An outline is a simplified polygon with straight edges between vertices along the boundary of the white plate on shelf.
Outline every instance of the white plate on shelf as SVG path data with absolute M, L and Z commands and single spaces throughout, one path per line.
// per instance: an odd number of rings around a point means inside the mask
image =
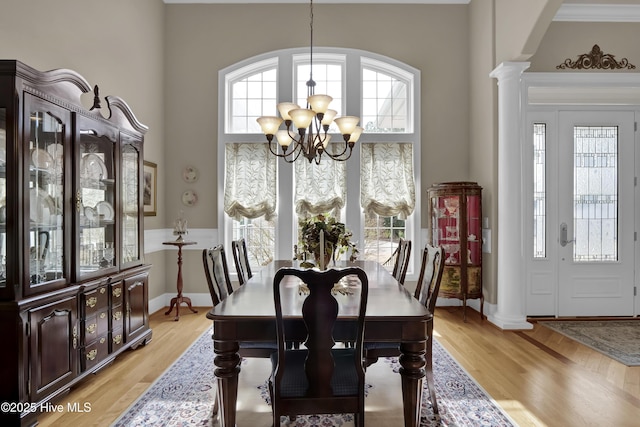
M 104 215 L 102 218 L 105 220 L 113 220 L 115 214 L 114 209 L 110 203 L 106 201 L 102 201 L 98 203 L 97 202 L 95 209 L 99 215 Z
M 0 165 L 5 164 L 6 162 L 6 133 L 5 129 L 0 129 Z
M 88 179 L 95 180 L 100 180 L 108 178 L 108 170 L 105 164 L 101 158 L 97 155 L 92 153 L 84 156 L 81 163 L 81 176 Z
M 57 158 L 62 160 L 64 152 L 64 148 L 62 144 L 57 143 L 53 143 L 48 146 L 46 150 L 55 160 Z
M 47 151 L 37 148 L 31 150 L 31 161 L 33 165 L 38 169 L 47 170 L 51 170 L 54 164 L 54 159 Z
M 89 221 L 93 221 L 97 219 L 98 215 L 95 209 L 87 206 L 85 206 L 83 210 L 84 215 Z
M 41 189 L 35 188 L 30 190 L 30 220 L 38 224 L 50 224 L 52 216 L 56 214 L 56 210 L 54 201 L 47 192 Z

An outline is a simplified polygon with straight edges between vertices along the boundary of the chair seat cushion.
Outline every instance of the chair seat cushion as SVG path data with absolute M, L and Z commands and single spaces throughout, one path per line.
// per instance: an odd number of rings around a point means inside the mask
M 397 342 L 365 342 L 364 345 L 364 349 L 366 350 L 387 349 L 391 350 L 392 349 L 396 349 L 399 351 L 400 344 Z
M 238 343 L 240 348 L 253 349 L 258 349 L 263 348 L 268 349 L 272 349 L 277 352 L 278 347 L 276 342 L 260 342 L 246 341 L 242 341 Z
M 339 348 L 332 351 L 335 366 L 331 381 L 331 387 L 335 396 L 353 396 L 358 394 L 358 376 L 356 371 L 354 359 L 355 355 L 355 349 L 348 348 L 346 349 Z M 282 397 L 305 397 L 309 386 L 304 368 L 307 355 L 307 349 L 300 349 L 298 350 L 287 350 L 285 354 L 285 364 L 286 368 L 280 387 Z M 272 378 L 276 367 L 278 358 L 277 353 L 271 355 L 272 367 Z

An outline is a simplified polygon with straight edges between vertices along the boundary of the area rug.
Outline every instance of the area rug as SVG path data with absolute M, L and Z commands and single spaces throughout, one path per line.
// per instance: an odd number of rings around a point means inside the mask
M 640 366 L 640 320 L 609 320 L 603 321 L 584 320 L 580 321 L 547 321 L 538 323 L 568 337 L 628 366 Z
M 112 427 L 163 426 L 218 426 L 218 419 L 212 419 L 212 405 L 215 388 L 211 331 L 208 331 L 195 342 L 156 382 L 113 423 Z M 420 426 L 512 426 L 516 425 L 496 403 L 466 372 L 438 342 L 434 340 L 434 373 L 441 423 L 437 423 L 434 418 L 426 384 L 421 414 Z M 369 385 L 366 401 L 366 427 L 384 427 L 404 425 L 403 420 L 401 388 L 398 358 L 388 358 L 368 367 L 365 379 Z M 236 421 L 238 426 L 269 427 L 272 423 L 266 383 L 271 363 L 266 359 L 243 359 L 239 384 Z M 289 422 L 286 417 L 282 417 L 283 425 L 301 427 L 339 426 L 344 427 L 353 426 L 353 415 L 334 415 L 298 416 L 294 422 Z

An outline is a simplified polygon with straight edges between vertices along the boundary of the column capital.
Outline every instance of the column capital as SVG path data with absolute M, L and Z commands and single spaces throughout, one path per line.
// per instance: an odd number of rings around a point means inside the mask
M 519 77 L 525 70 L 529 68 L 531 62 L 502 62 L 488 75 L 491 77 L 500 80 L 517 76 Z

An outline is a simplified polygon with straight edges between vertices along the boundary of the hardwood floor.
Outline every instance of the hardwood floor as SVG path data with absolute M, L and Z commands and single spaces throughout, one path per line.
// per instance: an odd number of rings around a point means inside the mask
M 640 367 L 627 367 L 544 327 L 535 324 L 532 331 L 502 331 L 487 321 L 480 322 L 478 313 L 470 310 L 464 324 L 460 308 L 440 307 L 436 310 L 435 333 L 437 339 L 520 426 L 608 426 L 625 427 L 638 426 L 640 417 Z M 67 403 L 90 404 L 92 411 L 83 413 L 50 413 L 39 416 L 40 426 L 108 426 L 199 336 L 211 325 L 205 316 L 208 308 L 199 308 L 197 315 L 186 311 L 176 323 L 172 316 L 164 316 L 164 310 L 152 314 L 150 319 L 154 339 L 146 346 L 124 353 L 112 365 L 82 382 L 60 401 L 66 409 Z

